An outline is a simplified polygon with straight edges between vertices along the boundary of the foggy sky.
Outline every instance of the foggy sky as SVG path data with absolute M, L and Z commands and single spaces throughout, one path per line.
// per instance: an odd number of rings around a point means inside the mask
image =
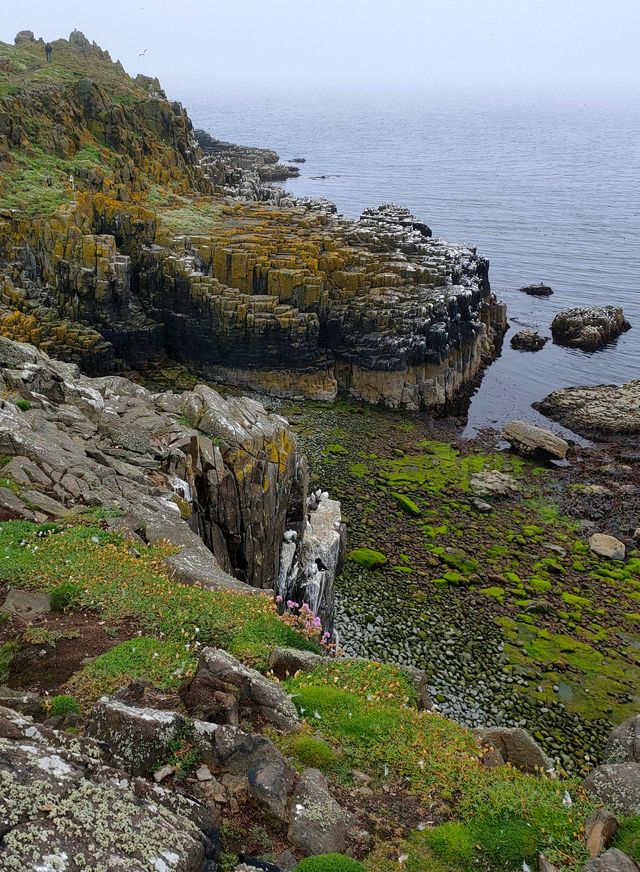
M 179 96 L 180 87 L 273 90 L 419 90 L 443 94 L 458 92 L 501 91 L 553 92 L 557 94 L 614 95 L 640 91 L 640 0 L 387 0 L 110 0 L 104 3 L 64 0 L 0 0 L 0 39 L 10 43 L 18 29 L 30 29 L 48 39 L 66 37 L 76 27 L 122 62 L 130 73 L 156 74 L 172 96 Z M 148 48 L 145 58 L 137 55 Z

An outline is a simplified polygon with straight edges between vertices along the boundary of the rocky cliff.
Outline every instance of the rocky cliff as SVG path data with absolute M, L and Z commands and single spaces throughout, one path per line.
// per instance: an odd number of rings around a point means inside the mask
M 166 561 L 177 579 L 219 589 L 279 588 L 282 598 L 308 602 L 330 630 L 333 613 L 333 579 L 340 566 L 342 534 L 339 503 L 325 499 L 319 504 L 307 505 L 307 465 L 285 420 L 246 398 L 226 400 L 204 384 L 185 394 L 154 394 L 124 378 L 110 376 L 94 379 L 82 377 L 75 365 L 57 362 L 33 348 L 0 337 L 0 452 L 3 464 L 0 492 L 0 520 L 18 518 L 38 522 L 60 519 L 87 507 L 99 507 L 119 517 L 112 523 L 147 542 L 169 542 L 173 548 Z
M 25 36 L 15 47 L 0 46 L 0 162 L 4 168 L 0 196 L 0 331 L 10 338 L 31 342 L 96 374 L 120 365 L 139 367 L 160 355 L 170 355 L 205 375 L 286 395 L 332 399 L 339 388 L 367 401 L 415 409 L 439 406 L 470 382 L 493 355 L 505 325 L 505 311 L 489 291 L 488 262 L 471 248 L 433 239 L 429 228 L 405 210 L 391 205 L 367 211 L 358 222 L 345 221 L 323 204 L 298 203 L 260 182 L 249 182 L 244 164 L 272 160 L 227 148 L 204 157 L 182 106 L 167 101 L 156 79 L 131 78 L 101 50 L 77 33 L 53 44 L 53 64 L 45 65 L 42 44 Z

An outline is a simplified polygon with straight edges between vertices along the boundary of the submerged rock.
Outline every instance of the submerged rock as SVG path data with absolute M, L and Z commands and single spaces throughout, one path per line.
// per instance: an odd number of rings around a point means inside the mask
M 640 379 L 620 385 L 603 385 L 592 387 L 572 387 L 558 390 L 551 393 L 541 402 L 533 405 L 539 412 L 557 421 L 575 432 L 588 436 L 627 436 L 640 432 Z
M 575 308 L 562 311 L 555 316 L 551 326 L 551 330 L 554 341 L 558 344 L 590 351 L 597 350 L 622 333 L 631 328 L 629 322 L 625 319 L 623 309 L 619 307 L 607 306 L 605 307 L 595 307 Z

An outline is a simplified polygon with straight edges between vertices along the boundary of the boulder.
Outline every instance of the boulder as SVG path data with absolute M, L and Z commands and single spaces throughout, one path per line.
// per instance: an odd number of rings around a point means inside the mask
M 504 436 L 514 449 L 526 455 L 530 455 L 539 452 L 547 456 L 565 460 L 569 446 L 566 441 L 549 430 L 527 422 L 519 421 L 509 421 L 504 428 Z
M 305 672 L 312 671 L 326 659 L 321 655 L 313 652 L 290 648 L 280 647 L 276 647 L 271 653 L 269 659 L 269 668 L 275 674 L 278 679 L 282 680 L 294 675 L 298 672 Z
M 541 350 L 550 339 L 542 336 L 536 331 L 531 329 L 525 329 L 518 332 L 511 337 L 510 343 L 513 348 L 517 350 L 528 351 L 533 352 Z
M 584 867 L 583 872 L 639 872 L 640 866 L 634 861 L 621 851 L 615 848 L 611 848 L 599 857 L 590 860 Z
M 40 615 L 51 611 L 51 603 L 49 594 L 42 592 L 31 590 L 24 590 L 17 588 L 11 588 L 8 593 L 4 602 L 0 608 L 4 611 L 18 616 L 24 620 L 31 620 Z
M 103 743 L 108 748 L 110 756 L 117 765 L 136 776 L 148 775 L 155 766 L 170 757 L 172 743 L 184 733 L 187 727 L 186 720 L 175 712 L 131 706 L 116 699 L 104 697 L 93 706 L 86 728 L 87 735 Z
M 604 762 L 609 763 L 620 763 L 631 762 L 640 763 L 640 714 L 631 717 L 614 729 L 608 741 L 604 755 Z
M 601 385 L 593 387 L 573 387 L 560 389 L 551 393 L 541 402 L 533 405 L 538 411 L 568 428 L 585 436 L 616 436 L 621 437 L 640 432 L 640 379 L 620 385 Z
M 621 561 L 625 559 L 626 551 L 625 545 L 619 540 L 611 535 L 600 533 L 595 533 L 589 537 L 589 543 L 590 551 L 597 555 L 608 559 Z
M 618 822 L 614 815 L 604 809 L 599 809 L 592 813 L 587 819 L 585 823 L 585 843 L 590 857 L 595 858 L 609 847 L 618 829 Z
M 519 289 L 522 292 L 532 296 L 550 296 L 554 293 L 551 287 L 541 282 L 539 283 L 526 286 Z
M 529 773 L 554 773 L 554 765 L 552 761 L 528 732 L 523 728 L 493 727 L 489 728 L 482 728 L 474 731 L 481 745 L 487 747 L 495 749 L 501 756 L 504 762 L 510 764 L 521 771 Z
M 602 347 L 625 331 L 629 330 L 631 326 L 624 316 L 623 308 L 618 307 L 606 306 L 604 307 L 593 307 L 575 308 L 562 311 L 555 316 L 551 326 L 551 330 L 554 341 L 558 344 L 581 349 L 587 351 L 593 351 Z
M 509 498 L 520 491 L 520 486 L 514 477 L 506 473 L 503 473 L 497 470 L 487 470 L 476 473 L 471 476 L 470 483 L 471 490 L 479 497 Z
M 126 772 L 106 767 L 100 748 L 95 742 L 42 727 L 8 709 L 0 711 L 0 832 L 0 869 L 58 870 L 90 867 L 97 869 L 150 869 L 180 872 L 201 872 L 205 868 L 215 868 L 217 845 L 208 837 L 213 835 L 211 814 L 199 803 L 129 776 Z
M 588 793 L 598 799 L 617 815 L 628 816 L 640 814 L 640 763 L 628 762 L 626 763 L 605 764 L 595 768 L 584 782 L 584 786 Z
M 342 808 L 331 796 L 326 779 L 318 769 L 308 769 L 302 773 L 291 802 L 291 811 L 289 821 L 288 838 L 292 845 L 306 856 L 331 853 L 342 853 L 346 845 L 349 832 L 354 822 L 351 814 Z
M 299 729 L 300 723 L 295 705 L 280 685 L 262 675 L 254 669 L 247 667 L 227 652 L 220 649 L 206 648 L 201 653 L 196 674 L 191 685 L 191 695 L 198 693 L 198 685 L 208 689 L 217 687 L 236 696 L 241 710 L 258 715 L 281 729 L 290 731 Z

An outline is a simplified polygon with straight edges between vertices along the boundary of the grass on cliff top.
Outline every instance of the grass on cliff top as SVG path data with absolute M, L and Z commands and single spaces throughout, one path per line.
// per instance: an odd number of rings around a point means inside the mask
M 520 870 L 524 860 L 535 869 L 539 851 L 564 869 L 580 869 L 587 857 L 581 837 L 582 824 L 594 806 L 575 781 L 526 775 L 508 766 L 489 770 L 480 763 L 478 749 L 471 732 L 436 714 L 416 710 L 413 689 L 399 668 L 388 665 L 350 661 L 329 661 L 309 673 L 299 674 L 285 684 L 316 739 L 324 739 L 334 750 L 336 760 L 331 762 L 338 775 L 347 781 L 353 768 L 369 773 L 374 787 L 410 791 L 421 797 L 426 822 L 431 818 L 451 818 L 447 823 L 418 832 L 409 842 L 383 847 L 365 862 L 372 872 L 439 870 Z M 568 809 L 562 801 L 567 790 L 574 801 Z M 397 859 L 402 853 L 408 858 L 403 866 Z
M 53 49 L 52 62 L 47 64 L 44 50 L 44 43 L 23 43 L 16 45 L 0 42 L 0 97 L 17 95 L 20 91 L 53 83 L 66 84 L 87 77 L 109 90 L 110 97 L 115 101 L 143 99 L 147 96 L 145 91 L 118 66 L 111 60 L 100 56 L 97 51 L 86 55 L 74 50 L 66 40 L 57 40 L 52 43 Z
M 85 690 L 83 701 L 87 702 L 114 688 L 99 679 L 117 673 L 122 677 L 143 677 L 145 662 L 152 664 L 145 676 L 166 686 L 172 686 L 176 668 L 184 678 L 194 670 L 199 649 L 208 644 L 223 647 L 238 657 L 259 667 L 265 667 L 269 652 L 276 645 L 314 649 L 312 645 L 279 618 L 270 597 L 232 592 L 219 592 L 182 584 L 170 579 L 162 561 L 172 551 L 167 545 L 134 549 L 120 536 L 102 528 L 96 519 L 79 517 L 57 524 L 36 525 L 29 522 L 15 521 L 0 524 L 0 581 L 19 587 L 59 590 L 59 585 L 74 586 L 68 607 L 94 610 L 110 624 L 133 619 L 151 639 L 103 656 L 98 665 L 92 663 L 76 684 Z M 151 654 L 147 659 L 145 646 L 150 646 Z

